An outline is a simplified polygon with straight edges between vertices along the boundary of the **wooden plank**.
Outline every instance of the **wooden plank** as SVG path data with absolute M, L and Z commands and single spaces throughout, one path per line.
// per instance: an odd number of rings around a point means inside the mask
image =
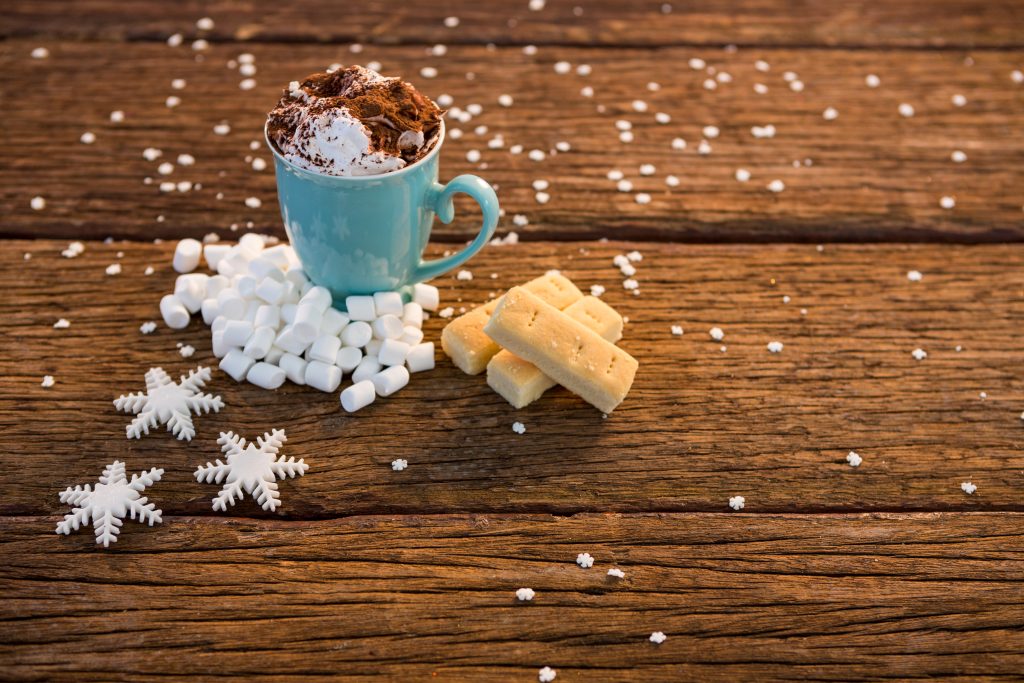
M 142 388 L 144 370 L 160 364 L 173 375 L 212 361 L 208 331 L 198 319 L 186 330 L 138 334 L 140 323 L 158 318 L 157 301 L 173 287 L 170 244 L 88 243 L 84 255 L 69 261 L 58 254 L 65 243 L 7 241 L 0 248 L 0 345 L 0 429 L 8 446 L 0 451 L 0 514 L 56 514 L 63 511 L 56 494 L 68 485 L 92 481 L 105 463 L 119 457 L 132 468 L 165 467 L 158 498 L 166 514 L 207 514 L 217 487 L 195 483 L 193 470 L 218 454 L 217 432 L 231 430 L 252 437 L 276 427 L 288 430 L 286 453 L 309 461 L 309 474 L 283 484 L 280 514 L 295 518 L 378 513 L 648 511 L 726 511 L 729 496 L 743 495 L 752 511 L 965 510 L 1023 510 L 1024 434 L 1024 349 L 1018 341 L 1024 325 L 1024 246 L 929 246 L 724 246 L 618 243 L 528 243 L 484 250 L 471 264 L 474 280 L 439 279 L 443 305 L 471 306 L 549 269 L 559 268 L 586 290 L 596 283 L 608 287 L 604 299 L 629 318 L 621 345 L 641 363 L 628 399 L 608 418 L 560 389 L 517 412 L 488 389 L 483 377 L 466 377 L 439 353 L 438 369 L 416 377 L 403 392 L 352 416 L 339 410 L 338 397 L 290 385 L 274 393 L 235 383 L 217 370 L 211 386 L 228 404 L 220 414 L 197 418 L 197 438 L 182 444 L 161 431 L 138 441 L 124 439 L 125 417 L 113 410 L 112 398 Z M 638 266 L 639 296 L 628 295 L 611 257 L 636 248 L 645 256 Z M 433 317 L 426 326 L 427 339 L 438 340 L 443 321 Z M 712 325 L 724 329 L 726 353 L 707 334 Z M 179 358 L 176 342 L 195 346 L 193 359 Z M 389 463 L 397 457 L 409 460 L 408 470 L 393 473 Z M 865 458 L 859 469 L 845 462 L 851 449 Z M 257 514 L 259 509 L 247 499 L 236 513 Z M 50 390 L 38 386 L 44 373 L 57 378 Z M 979 487 L 970 497 L 959 488 L 968 479 Z M 105 267 L 121 262 L 123 274 L 108 277 Z M 765 350 L 776 339 L 786 345 L 779 355 Z M 65 331 L 51 328 L 60 316 L 72 322 Z M 911 268 L 923 272 L 922 282 L 907 281 Z M 924 362 L 911 357 L 915 347 L 929 352 Z M 515 420 L 526 424 L 525 435 L 512 433 Z M 687 332 L 680 338 L 669 331 L 677 323 Z
M 707 241 L 1001 241 L 1024 239 L 1019 188 L 1024 184 L 1024 138 L 1012 132 L 1024 126 L 1024 89 L 1008 77 L 1020 63 L 1021 52 L 978 53 L 973 66 L 964 65 L 962 55 L 941 52 L 742 50 L 735 54 L 677 49 L 627 50 L 559 49 L 531 57 L 516 49 L 452 48 L 444 58 L 425 58 L 419 47 L 368 48 L 359 59 L 383 62 L 385 72 L 407 74 L 432 94 L 450 93 L 458 106 L 481 102 L 485 111 L 469 123 L 451 125 L 465 134 L 445 144 L 442 177 L 475 171 L 498 185 L 507 216 L 502 226 L 545 239 L 617 237 L 639 239 Z M 271 159 L 261 144 L 263 119 L 285 82 L 352 55 L 335 47 L 263 45 L 244 48 L 257 54 L 258 86 L 249 92 L 236 87 L 242 76 L 223 65 L 243 48 L 220 45 L 197 65 L 191 52 L 157 45 L 57 44 L 46 62 L 29 58 L 32 42 L 11 40 L 0 46 L 0 68 L 10 75 L 0 87 L 7 106 L 0 178 L 1 235 L 18 236 L 153 238 L 199 235 L 251 220 L 259 229 L 282 235 L 272 170 L 253 172 L 245 160 L 251 155 Z M 733 81 L 709 92 L 700 85 L 707 75 L 687 68 L 686 60 L 697 53 L 733 75 Z M 440 239 L 460 241 L 476 233 L 475 211 L 463 203 L 459 220 L 436 230 Z M 594 67 L 589 77 L 556 74 L 550 65 L 558 58 Z M 161 177 L 156 166 L 183 153 L 193 154 L 196 164 Z M 160 180 L 201 182 L 202 191 L 160 193 Z M 551 150 L 562 140 L 573 149 L 536 163 L 525 153 L 532 149 Z M 706 124 L 721 129 L 708 156 L 696 152 Z M 799 73 L 807 89 L 792 93 L 781 76 L 786 69 Z M 635 188 L 624 194 L 606 175 L 619 168 Z M 549 180 L 550 203 L 538 204 L 531 182 Z M 619 142 L 616 120 L 633 122 L 634 143 Z M 778 130 L 774 139 L 754 139 L 750 127 L 771 124 Z M 415 77 L 427 63 L 441 68 L 435 81 Z M 866 73 L 882 74 L 884 87 L 871 90 L 863 82 Z M 154 163 L 142 159 L 142 150 L 153 145 L 166 154 Z M 213 135 L 213 126 L 226 119 L 234 129 L 228 137 Z M 31 211 L 28 203 L 36 194 L 47 197 L 46 211 Z M 918 114 L 904 119 L 896 110 L 901 102 L 913 103 Z M 650 104 L 647 114 L 633 112 L 630 103 L 639 97 Z M 765 189 L 772 179 L 784 180 L 786 191 L 776 194 Z M 749 183 L 736 182 L 733 175 L 742 167 L 753 174 Z M 488 140 L 502 134 L 506 149 L 488 150 Z M 839 119 L 825 122 L 821 113 L 829 106 L 839 109 Z M 109 111 L 124 109 L 126 122 L 110 124 Z M 86 129 L 98 135 L 93 146 L 77 142 Z M 772 63 L 770 74 L 753 69 L 758 57 Z M 511 109 L 496 105 L 502 92 L 516 99 Z M 184 100 L 175 110 L 163 105 L 172 92 Z M 262 208 L 250 209 L 242 202 L 250 195 L 262 199 Z M 953 211 L 939 207 L 945 194 L 957 198 Z M 516 229 L 510 217 L 525 214 L 530 225 Z M 674 117 L 668 126 L 654 122 L 658 110 Z M 183 92 L 170 90 L 173 77 L 188 81 Z M 964 93 L 969 104 L 958 109 L 949 98 Z M 676 136 L 689 141 L 685 152 L 671 148 Z M 967 153 L 966 164 L 950 161 L 957 148 Z M 471 165 L 465 154 L 481 149 L 482 161 Z M 756 81 L 771 85 L 767 95 L 753 93 Z M 593 99 L 578 95 L 584 85 L 595 87 Z M 654 176 L 640 175 L 641 164 L 655 165 Z M 665 185 L 668 174 L 682 179 L 677 189 Z M 634 201 L 640 191 L 652 196 L 649 205 Z M 647 91 L 647 80 L 661 84 L 659 92 Z M 523 145 L 524 153 L 510 154 L 512 145 Z
M 0 574 L 6 593 L 0 604 L 0 657 L 7 680 L 130 680 L 211 675 L 242 679 L 281 677 L 411 680 L 531 681 L 543 665 L 557 669 L 559 681 L 793 680 L 964 679 L 1015 678 L 1024 667 L 1021 590 L 1024 580 L 1024 518 L 1019 514 L 956 513 L 831 516 L 719 515 L 450 516 L 399 518 L 377 517 L 298 522 L 169 517 L 156 529 L 126 523 L 123 538 L 112 551 L 95 550 L 88 532 L 61 539 L 52 533 L 53 518 L 0 518 Z M 573 561 L 581 551 L 594 556 L 594 567 L 582 570 Z M 528 604 L 514 598 L 519 587 L 532 587 L 537 594 Z M 669 636 L 660 647 L 647 641 L 654 630 Z M 624 570 L 623 580 L 607 576 L 610 566 Z
M 190 39 L 201 35 L 219 41 L 246 41 L 485 44 L 662 45 L 707 45 L 983 47 L 1021 46 L 1024 42 L 1021 5 L 1006 0 L 979 4 L 968 0 L 904 0 L 899 3 L 871 0 L 840 3 L 820 2 L 795 5 L 777 0 L 691 0 L 684 2 L 601 0 L 584 3 L 551 0 L 542 11 L 528 11 L 528 2 L 490 3 L 455 0 L 442 3 L 394 3 L 376 0 L 340 5 L 329 0 L 303 0 L 287 3 L 251 2 L 223 7 L 193 0 L 171 3 L 133 1 L 131 13 L 110 0 L 41 3 L 28 0 L 7 1 L 0 35 L 125 40 L 163 40 L 172 33 L 182 32 Z M 213 31 L 196 31 L 195 20 L 208 15 L 217 21 Z M 458 27 L 446 27 L 444 19 L 453 16 L 459 19 Z

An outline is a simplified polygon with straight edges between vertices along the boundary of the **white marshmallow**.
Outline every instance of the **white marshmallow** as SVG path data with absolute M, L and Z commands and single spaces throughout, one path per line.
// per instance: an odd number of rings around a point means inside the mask
M 337 358 L 337 354 L 341 347 L 341 341 L 338 337 L 325 335 L 319 337 L 314 341 L 307 354 L 310 359 L 326 363 L 333 364 Z
M 282 302 L 284 303 L 297 304 L 300 298 L 300 288 L 292 282 L 286 280 L 283 284 L 284 286 L 284 293 L 282 297 Z
M 427 342 L 418 344 L 412 347 L 406 357 L 406 364 L 410 372 L 420 372 L 433 369 L 435 366 L 435 348 L 433 342 Z
M 287 352 L 296 355 L 300 355 L 305 351 L 309 344 L 297 336 L 291 326 L 285 326 L 278 335 L 274 343 Z
M 190 313 L 197 313 L 201 308 L 202 300 L 206 298 L 206 282 L 209 278 L 205 274 L 195 273 L 189 274 L 181 275 L 176 279 L 174 293 Z
M 242 275 L 235 281 L 234 285 L 240 296 L 246 299 L 250 299 L 256 296 L 256 290 L 257 282 L 256 278 L 250 275 Z
M 301 289 L 309 281 L 304 271 L 300 268 L 292 268 L 287 271 L 285 275 L 286 281 L 291 282 Z
M 259 280 L 269 277 L 279 282 L 284 282 L 284 274 L 278 266 L 271 260 L 265 257 L 265 252 L 260 256 L 254 259 L 249 264 L 249 273 Z
M 285 292 L 285 287 L 284 283 L 268 276 L 263 278 L 255 288 L 254 292 L 257 297 L 270 304 L 278 304 L 282 299 Z
M 422 328 L 423 318 L 423 307 L 418 303 L 412 301 L 405 304 L 403 308 L 402 321 L 404 326 L 412 326 L 418 328 Z
M 266 362 L 257 362 L 249 370 L 246 376 L 247 381 L 264 389 L 273 390 L 282 386 L 286 378 L 286 374 L 284 370 L 276 366 Z
M 364 348 L 365 355 L 377 356 L 381 347 L 384 341 L 380 339 L 373 339 L 367 343 Z
M 221 275 L 216 275 L 208 278 L 206 282 L 206 298 L 216 298 L 220 292 L 227 288 L 231 285 L 230 279 Z
M 352 346 L 360 348 L 366 345 L 372 338 L 373 334 L 371 326 L 366 321 L 355 321 L 346 326 L 341 335 L 341 339 L 345 346 Z
M 264 358 L 263 361 L 274 365 L 278 365 L 280 360 L 284 355 L 285 351 L 273 345 Z
M 175 251 L 173 259 L 173 266 L 174 270 L 180 273 L 189 273 L 195 270 L 199 264 L 202 251 L 202 246 L 200 242 L 194 239 L 187 238 L 178 242 Z
M 399 337 L 403 334 L 403 328 L 402 321 L 394 315 L 390 314 L 385 314 L 373 321 L 372 326 L 374 337 L 378 339 L 395 339 Z
M 255 360 L 243 354 L 240 349 L 232 348 L 224 357 L 219 364 L 219 368 L 234 379 L 237 382 L 241 382 L 246 376 L 250 368 L 255 364 Z
M 224 358 L 227 353 L 232 349 L 238 347 L 232 347 L 224 343 L 224 339 L 223 330 L 217 330 L 212 333 L 212 351 L 215 357 L 220 358 Z
M 167 326 L 173 329 L 183 329 L 188 326 L 191 316 L 188 310 L 176 295 L 168 294 L 161 299 L 159 307 L 163 319 Z
M 240 319 L 244 316 L 247 305 L 245 300 L 241 297 L 236 289 L 232 288 L 227 288 L 218 293 L 217 300 L 220 313 L 229 319 Z
M 255 325 L 255 319 L 262 302 L 255 300 L 251 300 L 247 302 L 246 309 L 242 319 Z
M 379 396 L 386 397 L 391 395 L 399 390 L 408 384 L 410 378 L 410 374 L 407 368 L 402 365 L 395 365 L 384 370 L 373 376 L 371 380 L 376 392 Z
M 378 292 L 373 295 L 374 304 L 377 316 L 391 315 L 400 316 L 403 314 L 403 306 L 401 294 L 392 290 L 391 292 Z
M 340 398 L 341 406 L 348 412 L 355 412 L 373 403 L 376 397 L 376 391 L 373 383 L 368 380 L 364 380 L 348 387 L 341 393 Z
M 326 288 L 319 286 L 314 286 L 305 292 L 300 300 L 300 306 L 304 304 L 313 305 L 322 315 L 332 304 L 332 298 L 330 292 Z
M 256 327 L 253 333 L 244 346 L 243 353 L 247 356 L 258 360 L 264 358 L 270 350 L 276 337 L 276 330 L 270 326 Z
M 254 331 L 252 323 L 242 320 L 231 320 L 224 326 L 224 342 L 232 346 L 244 346 L 247 342 Z
M 308 302 L 300 302 L 296 310 L 295 317 L 292 326 L 296 335 L 301 339 L 307 343 L 312 343 L 317 337 L 322 320 L 323 314 L 323 310 L 318 308 L 317 304 Z
M 201 306 L 201 311 L 204 323 L 209 326 L 212 325 L 213 321 L 219 316 L 219 307 L 216 298 L 207 298 L 202 301 Z
M 263 237 L 255 233 L 246 233 L 240 238 L 237 246 L 245 254 L 250 261 L 257 256 L 263 251 L 265 244 Z
M 403 364 L 410 349 L 409 345 L 397 339 L 388 339 L 383 341 L 378 355 L 378 359 L 381 364 L 387 366 L 393 366 Z
M 399 340 L 408 344 L 413 347 L 423 341 L 424 335 L 423 331 L 416 327 L 410 326 L 406 326 Z
M 359 364 L 362 358 L 362 353 L 359 348 L 347 346 L 339 349 L 335 359 L 335 364 L 345 373 L 351 373 Z
M 203 246 L 203 255 L 210 270 L 217 271 L 219 262 L 230 250 L 230 245 L 211 243 Z
M 346 308 L 349 316 L 352 321 L 374 321 L 377 317 L 373 296 L 350 296 L 346 298 Z
M 320 330 L 320 335 L 339 336 L 341 332 L 349 323 L 349 317 L 345 314 L 331 307 L 324 311 L 319 332 Z
M 306 360 L 297 355 L 290 353 L 285 353 L 278 361 L 279 367 L 284 370 L 288 379 L 292 382 L 299 385 L 305 385 L 305 372 L 308 364 Z
M 423 283 L 416 283 L 413 288 L 412 300 L 420 305 L 425 310 L 432 311 L 436 311 L 439 305 L 439 290 L 435 286 Z
M 376 356 L 367 355 L 363 357 L 359 364 L 352 373 L 352 381 L 357 383 L 369 379 L 376 374 L 381 371 L 382 367 Z
M 211 325 L 211 331 L 213 332 L 222 331 L 226 325 L 229 320 L 228 318 L 222 315 L 218 315 L 213 321 Z
M 236 247 L 232 247 L 228 251 L 218 262 L 217 269 L 218 273 L 230 277 L 247 273 L 249 259 Z
M 271 305 L 261 305 L 258 309 L 254 321 L 254 326 L 258 327 L 265 326 L 274 328 L 275 332 L 279 328 L 281 323 L 280 318 L 280 310 L 277 306 Z
M 292 251 L 289 245 L 285 244 L 279 244 L 269 248 L 265 248 L 259 256 L 264 259 L 268 260 L 283 272 L 288 270 L 291 263 L 288 252 Z
M 305 378 L 306 384 L 321 391 L 329 393 L 335 391 L 340 385 L 342 378 L 342 370 L 336 366 L 319 361 L 310 361 L 307 365 L 305 373 Z
M 281 306 L 281 317 L 284 323 L 291 325 L 294 321 L 295 315 L 297 308 L 297 303 L 286 303 Z

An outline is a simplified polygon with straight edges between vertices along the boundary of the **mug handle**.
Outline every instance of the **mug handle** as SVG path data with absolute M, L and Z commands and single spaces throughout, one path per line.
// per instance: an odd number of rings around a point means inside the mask
M 460 251 L 443 258 L 425 261 L 421 259 L 412 276 L 414 282 L 421 282 L 432 279 L 464 263 L 486 245 L 495 232 L 499 216 L 499 204 L 496 194 L 491 186 L 480 177 L 470 174 L 463 174 L 454 178 L 444 186 L 436 182 L 429 191 L 428 202 L 442 222 L 446 224 L 450 223 L 454 217 L 453 194 L 464 193 L 471 197 L 480 205 L 483 216 L 481 229 L 473 242 Z

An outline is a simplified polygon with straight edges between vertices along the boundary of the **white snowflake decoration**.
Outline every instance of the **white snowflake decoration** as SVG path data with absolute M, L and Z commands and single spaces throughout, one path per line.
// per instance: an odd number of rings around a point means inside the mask
M 167 425 L 168 429 L 179 439 L 191 440 L 195 433 L 191 413 L 199 414 L 219 411 L 225 404 L 220 397 L 205 394 L 200 391 L 211 375 L 210 369 L 199 366 L 197 370 L 189 372 L 188 376 L 182 376 L 179 383 L 174 383 L 161 367 L 152 368 L 145 374 L 147 393 L 133 393 L 121 396 L 113 402 L 117 410 L 138 415 L 126 428 L 127 438 L 140 438 L 159 423 Z
M 152 526 L 154 522 L 161 522 L 161 512 L 140 493 L 160 479 L 165 470 L 156 468 L 132 476 L 130 482 L 126 478 L 124 462 L 116 461 L 105 468 L 94 489 L 90 485 L 70 487 L 60 494 L 60 502 L 72 505 L 73 509 L 56 528 L 57 534 L 69 534 L 92 521 L 95 532 L 97 544 L 101 543 L 106 547 L 115 542 L 126 514 Z
M 294 458 L 275 457 L 286 439 L 284 430 L 275 430 L 261 437 L 257 437 L 257 442 L 247 444 L 245 439 L 231 432 L 221 433 L 218 443 L 222 445 L 222 450 L 227 456 L 227 464 L 218 460 L 198 468 L 195 474 L 198 481 L 210 483 L 226 481 L 221 491 L 213 500 L 213 510 L 224 511 L 227 507 L 244 498 L 244 492 L 248 492 L 265 510 L 274 511 L 279 504 L 278 480 L 303 475 L 308 467 L 301 458 L 296 462 Z

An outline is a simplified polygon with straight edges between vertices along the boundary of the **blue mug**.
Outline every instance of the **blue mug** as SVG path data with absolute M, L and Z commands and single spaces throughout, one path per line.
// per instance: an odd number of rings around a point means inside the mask
M 325 175 L 302 169 L 285 160 L 268 137 L 267 142 L 274 155 L 278 198 L 286 231 L 308 277 L 331 292 L 336 307 L 343 309 L 346 296 L 398 290 L 407 296 L 410 285 L 429 280 L 465 263 L 492 239 L 499 216 L 499 203 L 493 188 L 477 175 L 459 175 L 444 186 L 438 182 L 439 153 L 446 133 L 443 121 L 435 144 L 425 157 L 399 170 L 378 175 L 345 177 Z M 435 260 L 423 260 L 435 214 L 446 224 L 454 218 L 453 195 L 462 192 L 476 200 L 483 211 L 482 227 L 473 242 L 457 253 Z

